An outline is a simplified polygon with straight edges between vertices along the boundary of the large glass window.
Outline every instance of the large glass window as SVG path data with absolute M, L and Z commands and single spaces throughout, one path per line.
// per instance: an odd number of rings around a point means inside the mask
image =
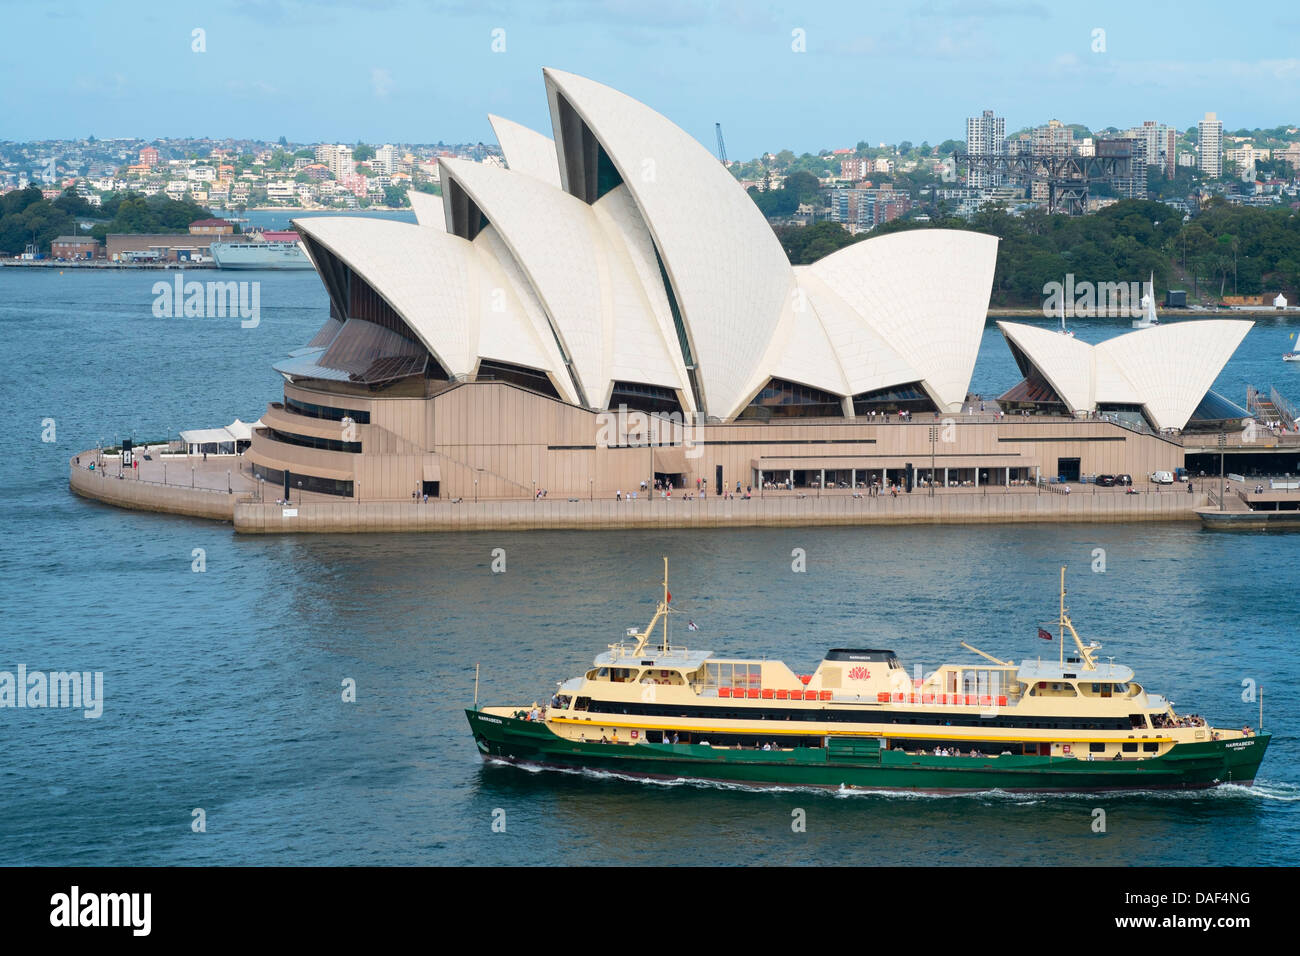
M 682 410 L 675 391 L 671 389 L 647 384 L 620 381 L 613 384 L 609 406 L 613 410 L 624 404 L 629 408 L 653 414 L 682 414 Z
M 276 441 L 287 444 L 323 450 L 352 453 L 362 453 L 362 442 L 350 442 L 326 438 L 293 434 L 280 431 L 272 428 L 268 428 L 269 435 Z
M 330 479 L 292 471 L 289 473 L 291 494 L 298 490 L 349 497 L 354 495 L 353 481 Z M 281 490 L 284 484 L 284 471 L 254 464 L 253 469 L 254 477 L 265 480 L 268 485 Z
M 932 412 L 937 410 L 935 405 L 920 383 L 909 383 L 857 394 L 853 398 L 855 416 L 861 416 L 873 411 L 880 413 L 888 413 L 906 410 L 910 412 Z
M 547 374 L 538 370 L 502 362 L 493 362 L 484 360 L 480 362 L 476 378 L 480 381 L 494 380 L 508 382 L 554 398 L 560 398 Z
M 764 420 L 775 418 L 808 417 L 843 417 L 843 404 L 838 396 L 807 386 L 773 378 L 740 414 L 739 419 Z
M 356 424 L 370 424 L 370 415 L 368 411 L 338 408 L 310 403 L 291 398 L 286 393 L 284 401 L 286 409 L 302 416 L 334 421 L 340 421 L 344 418 L 351 418 Z

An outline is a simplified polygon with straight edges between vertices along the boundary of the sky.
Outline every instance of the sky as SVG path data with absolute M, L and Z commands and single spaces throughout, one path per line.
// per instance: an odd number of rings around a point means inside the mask
M 489 111 L 551 133 L 541 68 L 549 66 L 585 75 L 644 101 L 713 150 L 720 121 L 731 160 L 789 148 L 799 153 L 857 145 L 964 139 L 965 118 L 988 108 L 1005 117 L 1007 132 L 1057 119 L 1098 129 L 1153 120 L 1185 128 L 1213 110 L 1229 130 L 1300 124 L 1300 6 L 1281 2 L 1244 8 L 1210 2 L 1010 0 L 912 0 L 805 3 L 756 0 L 445 0 L 211 0 L 207 3 L 127 4 L 105 0 L 0 0 L 0 140 L 185 136 L 381 143 L 492 142 Z

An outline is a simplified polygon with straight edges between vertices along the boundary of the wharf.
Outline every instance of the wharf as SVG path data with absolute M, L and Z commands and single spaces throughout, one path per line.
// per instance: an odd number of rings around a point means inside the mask
M 1187 494 L 1184 486 L 1125 494 L 1124 489 L 1075 484 L 1070 495 L 1052 486 L 957 488 L 937 489 L 932 497 L 922 487 L 910 494 L 872 496 L 847 490 L 766 492 L 748 499 L 712 496 L 690 500 L 643 497 L 618 501 L 608 492 L 573 498 L 400 501 L 355 501 L 295 490 L 289 505 L 269 500 L 279 489 L 258 486 L 237 458 L 212 456 L 208 461 L 180 456 L 140 463 L 146 467 L 118 478 L 118 460 L 109 458 L 105 469 L 88 470 L 96 454 L 92 448 L 69 462 L 70 488 L 75 494 L 119 507 L 229 521 L 238 533 L 284 533 L 417 532 L 557 529 L 604 530 L 745 527 L 782 527 L 923 524 L 984 524 L 1042 522 L 1114 523 L 1193 520 L 1206 502 L 1204 494 Z

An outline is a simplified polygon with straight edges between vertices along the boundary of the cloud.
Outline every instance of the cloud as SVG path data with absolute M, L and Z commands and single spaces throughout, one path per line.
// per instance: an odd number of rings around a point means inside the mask
M 393 84 L 391 71 L 385 68 L 377 67 L 371 67 L 371 88 L 375 98 L 386 99 L 391 91 Z

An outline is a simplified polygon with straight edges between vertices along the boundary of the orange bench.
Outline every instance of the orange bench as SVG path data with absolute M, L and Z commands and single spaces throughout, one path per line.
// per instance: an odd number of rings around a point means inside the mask
M 822 690 L 819 694 L 820 700 L 826 701 L 832 699 L 832 692 L 828 690 Z
M 729 687 L 718 687 L 718 696 L 722 698 L 730 698 L 732 695 L 732 689 Z

